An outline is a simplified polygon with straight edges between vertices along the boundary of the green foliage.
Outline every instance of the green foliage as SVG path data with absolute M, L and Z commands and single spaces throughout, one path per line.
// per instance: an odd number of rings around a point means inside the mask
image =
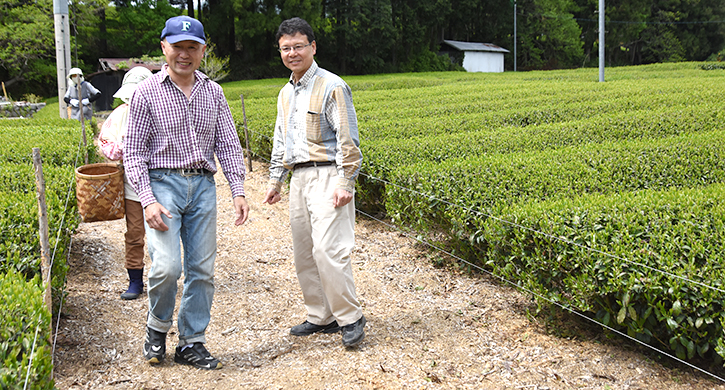
M 560 303 L 658 348 L 688 360 L 701 358 L 721 363 L 725 353 L 722 312 L 725 301 L 722 291 L 725 223 L 725 209 L 718 200 L 725 196 L 725 148 L 722 144 L 725 116 L 722 112 L 725 73 L 702 71 L 703 63 L 670 63 L 610 69 L 607 83 L 597 83 L 595 70 L 580 70 L 493 74 L 474 74 L 455 72 L 345 77 L 353 91 L 364 159 L 356 194 L 356 206 L 369 212 L 383 213 L 403 227 L 431 239 L 468 262 L 481 266 L 554 302 Z M 252 147 L 261 158 L 269 158 L 276 108 L 276 94 L 286 80 L 224 84 L 225 93 L 238 99 L 230 105 L 238 124 L 241 118 L 239 94 L 244 94 Z M 542 308 L 548 308 L 549 300 L 537 299 Z
M 108 47 L 108 52 L 98 56 L 119 57 L 139 57 L 143 55 L 161 55 L 160 44 L 160 34 L 167 19 L 171 17 L 180 15 L 180 10 L 174 7 L 166 0 L 138 0 L 127 6 L 109 7 L 106 13 L 106 32 L 102 37 Z
M 32 149 L 37 146 L 40 150 L 45 181 L 45 195 L 48 213 L 50 245 L 53 249 L 52 288 L 56 303 L 63 290 L 67 268 L 65 259 L 69 250 L 70 237 L 79 223 L 75 198 L 74 166 L 82 164 L 84 157 L 80 142 L 81 136 L 79 123 L 73 120 L 57 119 L 43 112 L 50 109 L 57 116 L 58 103 L 53 103 L 41 110 L 37 119 L 2 121 L 0 160 L 0 272 L 18 271 L 30 279 L 40 273 L 40 245 L 38 235 L 39 228 L 35 178 L 32 162 Z M 88 150 L 91 163 L 99 160 L 91 141 Z
M 19 3 L 7 0 L 1 0 L 0 15 L 0 66 L 8 72 L 9 79 L 20 81 L 38 81 L 47 82 L 54 81 L 56 77 L 55 62 L 53 15 L 52 14 L 53 5 L 51 0 L 43 0 Z M 46 66 L 46 62 L 53 65 L 52 67 Z
M 51 316 L 43 301 L 43 291 L 39 277 L 26 281 L 24 276 L 11 270 L 5 273 L 0 273 L 0 294 L 4 297 L 0 302 L 0 360 L 2 364 L 0 371 L 0 389 L 53 389 L 55 385 L 51 375 L 53 370 L 50 339 L 50 330 Z
M 574 67 L 581 64 L 584 54 L 581 38 L 581 28 L 576 22 L 572 13 L 574 6 L 572 0 L 541 0 L 537 1 L 525 1 L 519 2 L 521 13 L 519 29 L 517 35 L 520 41 L 518 48 L 518 65 L 523 69 L 553 69 Z
M 219 81 L 227 77 L 229 71 L 227 70 L 229 62 L 229 57 L 218 57 L 215 53 L 215 47 L 213 43 L 209 42 L 206 48 L 205 53 L 200 66 L 201 71 L 214 81 Z

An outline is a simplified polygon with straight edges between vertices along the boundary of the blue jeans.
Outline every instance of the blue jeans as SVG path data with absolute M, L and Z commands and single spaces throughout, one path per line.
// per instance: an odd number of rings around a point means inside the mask
M 180 346 L 197 342 L 205 343 L 205 332 L 210 320 L 210 313 L 215 288 L 213 279 L 216 254 L 216 189 L 213 175 L 209 173 L 184 177 L 172 170 L 164 169 L 154 169 L 149 172 L 151 188 L 158 202 L 172 214 L 172 219 L 161 215 L 169 230 L 164 232 L 149 228 L 145 222 L 148 249 L 152 262 L 148 277 L 149 312 L 147 325 L 154 330 L 165 333 L 169 331 L 176 302 L 177 282 L 182 273 L 181 244 L 183 244 L 183 260 L 184 282 L 177 322 Z

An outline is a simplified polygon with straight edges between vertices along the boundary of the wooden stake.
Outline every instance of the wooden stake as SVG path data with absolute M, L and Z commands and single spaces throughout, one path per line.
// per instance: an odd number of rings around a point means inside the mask
M 37 193 L 39 212 L 39 235 L 41 250 L 41 267 L 42 279 L 45 286 L 44 302 L 47 306 L 49 311 L 52 313 L 51 279 L 50 260 L 50 249 L 47 206 L 45 196 L 45 185 L 40 152 L 39 148 L 32 148 L 33 163 L 35 172 Z
M 82 80 L 77 84 L 77 89 L 79 109 L 80 120 L 82 127 L 82 133 L 85 156 L 85 164 L 88 165 L 88 154 L 87 141 L 85 123 L 84 118 L 82 98 Z M 80 80 L 80 76 L 79 79 Z
M 9 101 L 8 98 L 4 82 L 2 82 L 2 86 L 4 97 L 6 101 Z
M 253 172 L 252 161 L 252 153 L 249 144 L 249 139 L 246 116 L 244 100 L 243 94 L 241 93 L 240 98 L 242 102 L 243 118 L 243 122 L 244 130 L 246 145 L 248 161 L 248 166 L 249 172 Z

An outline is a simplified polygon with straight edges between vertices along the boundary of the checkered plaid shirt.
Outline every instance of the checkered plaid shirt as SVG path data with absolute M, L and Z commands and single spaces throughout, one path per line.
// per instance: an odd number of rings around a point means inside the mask
M 144 208 L 156 200 L 150 188 L 148 170 L 162 168 L 204 168 L 216 174 L 215 153 L 230 185 L 233 197 L 244 196 L 245 169 L 241 145 L 229 107 L 221 87 L 199 71 L 195 72 L 196 80 L 189 99 L 172 81 L 165 65 L 160 71 L 137 86 L 130 103 L 129 124 L 124 144 L 124 163 L 129 180 L 137 192 Z

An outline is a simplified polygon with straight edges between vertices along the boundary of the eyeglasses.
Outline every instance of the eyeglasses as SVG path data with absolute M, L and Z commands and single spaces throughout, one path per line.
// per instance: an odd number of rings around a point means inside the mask
M 290 47 L 284 46 L 279 48 L 278 51 L 285 54 L 289 54 L 292 50 L 299 53 L 300 52 L 308 46 L 309 46 L 313 43 L 311 42 L 305 45 L 299 44 L 298 44 L 292 47 Z

